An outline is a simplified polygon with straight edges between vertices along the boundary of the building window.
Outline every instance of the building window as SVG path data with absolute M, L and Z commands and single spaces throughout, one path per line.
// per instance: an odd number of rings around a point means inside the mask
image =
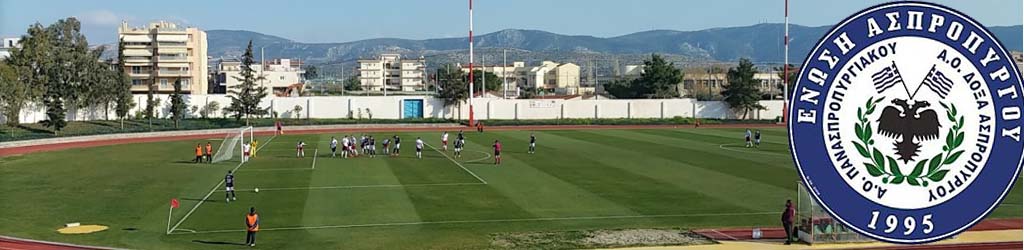
M 160 82 L 161 88 L 168 88 L 168 80 L 166 79 L 161 79 Z
M 133 71 L 130 71 L 134 74 L 141 74 L 141 67 L 139 66 L 132 66 L 131 70 Z
M 133 79 L 132 81 L 132 85 L 143 85 L 143 81 L 140 79 Z

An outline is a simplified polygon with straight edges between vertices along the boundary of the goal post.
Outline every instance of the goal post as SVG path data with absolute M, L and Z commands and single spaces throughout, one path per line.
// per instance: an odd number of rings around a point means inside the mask
M 797 236 L 802 241 L 811 244 L 838 243 L 868 242 L 873 241 L 869 238 L 864 236 L 847 227 L 833 217 L 819 205 L 810 192 L 803 183 L 798 181 L 797 212 L 797 219 L 796 223 L 797 229 Z
M 253 127 L 249 126 L 240 128 L 236 131 L 226 133 L 225 137 L 217 151 L 213 157 L 213 162 L 219 162 L 228 161 L 234 159 L 236 155 L 234 153 L 238 152 L 239 160 L 241 162 L 241 157 L 244 153 L 243 145 L 247 144 L 250 145 L 253 141 Z

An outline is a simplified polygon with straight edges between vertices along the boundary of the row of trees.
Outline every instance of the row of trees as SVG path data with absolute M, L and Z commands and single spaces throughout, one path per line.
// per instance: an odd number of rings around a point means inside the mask
M 134 105 L 130 92 L 130 81 L 123 71 L 99 59 L 106 47 L 90 49 L 87 39 L 81 32 L 81 23 L 74 17 L 60 20 L 46 27 L 38 23 L 31 25 L 21 40 L 21 47 L 11 49 L 11 56 L 0 63 L 0 110 L 6 118 L 9 125 L 16 125 L 20 120 L 20 111 L 30 103 L 41 103 L 46 111 L 46 119 L 41 123 L 58 133 L 66 126 L 66 112 L 70 108 L 102 107 L 106 116 L 113 105 L 117 117 L 123 120 Z
M 659 55 L 652 54 L 651 59 L 644 62 L 643 71 L 639 77 L 631 80 L 619 80 L 605 86 L 605 90 L 611 95 L 617 98 L 629 99 L 636 98 L 674 98 L 679 96 L 678 89 L 679 84 L 683 82 L 683 72 L 672 63 L 668 62 Z M 728 69 L 726 76 L 728 84 L 722 87 L 719 93 L 728 104 L 735 110 L 744 112 L 742 116 L 746 117 L 751 111 L 766 109 L 759 102 L 764 94 L 759 87 L 761 81 L 753 77 L 759 72 L 749 59 L 744 58 L 739 60 L 736 66 Z M 789 69 L 788 85 L 791 89 L 796 80 L 797 70 L 792 65 L 788 65 Z M 703 95 L 712 91 L 705 86 L 694 86 L 694 95 Z M 779 68 L 779 77 L 785 79 L 783 69 Z M 780 83 L 778 88 L 783 88 Z

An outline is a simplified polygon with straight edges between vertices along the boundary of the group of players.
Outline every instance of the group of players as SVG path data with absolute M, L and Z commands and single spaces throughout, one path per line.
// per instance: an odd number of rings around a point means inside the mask
M 745 147 L 750 148 L 750 147 L 754 147 L 756 148 L 760 146 L 761 138 L 761 132 L 760 130 L 756 130 L 752 136 L 752 134 L 750 129 L 746 129 L 745 134 Z M 753 135 L 753 139 L 752 141 L 752 137 Z
M 385 137 L 381 142 L 383 150 L 379 155 L 377 149 L 377 138 L 371 135 L 364 135 L 357 139 L 354 135 L 347 135 L 343 136 L 340 142 L 336 137 L 332 137 L 330 141 L 331 157 L 338 157 L 339 147 L 342 158 L 348 158 L 357 157 L 364 155 L 372 158 L 378 155 L 399 156 L 401 148 L 401 137 L 395 135 L 389 138 Z M 416 145 L 417 157 L 421 157 L 423 142 L 421 138 L 416 138 Z M 304 142 L 300 141 L 297 147 L 297 157 L 304 157 Z
M 332 137 L 330 141 L 331 157 L 339 157 L 338 152 L 342 158 L 351 158 L 363 156 L 367 156 L 372 158 L 378 155 L 384 155 L 395 157 L 400 156 L 402 138 L 397 135 L 390 137 L 385 137 L 381 142 L 383 151 L 378 154 L 377 147 L 377 138 L 372 135 L 364 135 L 357 138 L 353 135 L 348 135 L 342 136 L 340 142 L 337 137 Z M 460 130 L 453 144 L 453 156 L 461 159 L 463 150 L 465 146 L 465 136 L 464 132 Z M 500 141 L 496 140 L 493 145 L 495 164 L 500 164 L 502 147 Z M 415 145 L 416 157 L 421 159 L 423 149 L 426 143 L 418 136 L 415 141 Z M 304 150 L 306 145 L 305 141 L 298 141 L 296 145 L 296 158 L 305 158 Z M 442 150 L 447 152 L 449 143 L 449 133 L 445 130 L 441 135 L 441 140 Z M 536 137 L 531 133 L 528 153 L 533 155 L 536 151 Z

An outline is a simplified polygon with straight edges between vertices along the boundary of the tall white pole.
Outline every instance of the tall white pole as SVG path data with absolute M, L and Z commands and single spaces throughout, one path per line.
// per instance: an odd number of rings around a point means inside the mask
M 485 56 L 482 56 L 481 59 L 481 65 L 482 63 L 481 70 L 482 71 L 481 76 L 482 80 L 480 93 L 483 98 L 486 93 L 486 72 L 487 68 L 486 67 Z
M 505 99 L 509 98 L 507 96 L 508 87 L 507 86 L 507 72 L 508 68 L 507 63 L 507 50 L 503 50 L 503 54 L 502 73 L 502 80 L 503 78 L 502 88 L 503 98 Z
M 470 126 L 474 125 L 474 120 L 473 97 L 474 93 L 473 68 L 473 58 L 474 54 L 473 37 L 473 10 L 472 5 L 473 1 L 469 0 L 469 73 L 469 122 Z
M 788 4 L 788 0 L 785 0 L 784 13 L 785 25 L 784 44 L 784 72 L 783 92 L 784 96 L 783 101 L 783 110 L 782 121 L 783 123 L 787 122 L 788 108 L 789 101 L 790 95 L 788 87 L 788 82 L 789 77 L 788 70 L 788 60 L 789 38 L 788 36 L 789 32 Z

